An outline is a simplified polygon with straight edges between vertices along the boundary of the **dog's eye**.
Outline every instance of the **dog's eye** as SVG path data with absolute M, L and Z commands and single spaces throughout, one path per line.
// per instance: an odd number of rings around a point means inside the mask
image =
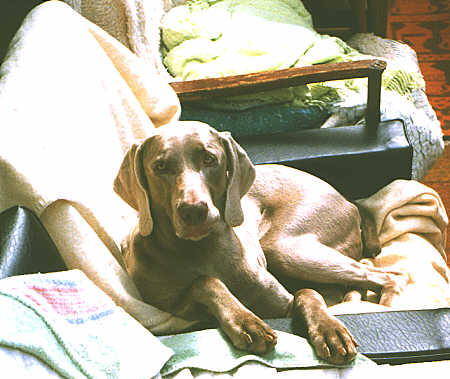
M 216 157 L 213 155 L 209 153 L 206 153 L 203 159 L 204 164 L 207 166 L 212 166 L 216 165 L 217 161 Z
M 162 160 L 157 160 L 153 165 L 153 170 L 158 173 L 162 173 L 166 171 L 167 170 L 167 166 L 166 162 Z

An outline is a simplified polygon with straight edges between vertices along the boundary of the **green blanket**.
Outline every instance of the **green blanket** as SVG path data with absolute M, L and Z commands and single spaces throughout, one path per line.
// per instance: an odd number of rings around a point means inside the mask
M 311 65 L 329 62 L 349 61 L 369 58 L 350 47 L 339 38 L 321 35 L 314 30 L 311 16 L 305 8 L 300 0 L 191 0 L 184 5 L 178 6 L 169 11 L 162 20 L 162 38 L 165 48 L 163 52 L 164 62 L 170 73 L 178 80 L 187 80 L 225 76 Z M 342 101 L 350 96 L 360 96 L 365 90 L 367 81 L 363 78 L 322 83 L 261 93 L 250 96 L 233 97 L 220 101 L 208 102 L 207 107 L 219 109 L 245 109 L 268 104 L 282 104 L 290 106 L 301 107 L 314 105 L 325 108 Z M 384 88 L 407 95 L 413 89 L 424 85 L 421 75 L 406 68 L 388 64 L 383 83 Z
M 32 355 L 45 363 L 62 377 L 78 379 L 153 378 L 174 353 L 167 348 L 154 336 L 121 308 L 115 305 L 111 299 L 88 279 L 84 273 L 78 270 L 70 270 L 61 272 L 16 276 L 0 280 L 0 323 L 1 327 L 0 346 L 22 351 Z
M 377 365 L 372 361 L 360 354 L 353 362 L 344 366 L 338 366 L 327 363 L 317 358 L 308 342 L 303 338 L 277 330 L 278 342 L 274 350 L 262 355 L 256 355 L 244 352 L 233 347 L 226 336 L 217 328 L 189 333 L 180 334 L 168 337 L 160 337 L 163 344 L 175 352 L 174 356 L 168 361 L 161 371 L 162 376 L 171 374 L 185 368 L 221 373 L 230 372 L 246 362 L 258 362 L 264 365 L 281 370 L 298 368 L 353 367 L 357 365 Z

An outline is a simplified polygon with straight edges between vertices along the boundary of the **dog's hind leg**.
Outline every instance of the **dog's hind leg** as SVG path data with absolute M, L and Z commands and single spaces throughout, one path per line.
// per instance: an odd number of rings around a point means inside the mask
M 372 290 L 381 294 L 379 304 L 390 305 L 393 297 L 401 293 L 403 287 L 406 283 L 407 277 L 397 272 L 387 271 L 361 263 L 354 259 L 346 256 L 337 251 L 319 242 L 313 233 L 299 236 L 280 236 L 269 245 L 265 243 L 263 247 L 269 268 L 275 275 L 295 279 L 317 283 L 326 283 L 341 284 L 346 286 Z
M 179 317 L 186 319 L 198 319 L 207 313 L 215 318 L 224 332 L 231 340 L 234 346 L 239 349 L 260 354 L 265 353 L 273 349 L 277 341 L 277 337 L 270 327 L 243 305 L 239 301 L 228 289 L 223 282 L 216 278 L 203 276 L 196 279 L 192 285 L 175 313 Z
M 398 273 L 388 272 L 361 263 L 319 242 L 316 236 L 311 234 L 297 236 L 287 235 L 278 235 L 273 239 L 268 233 L 261 242 L 267 260 L 268 268 L 278 277 L 282 277 L 317 283 L 341 284 L 342 285 L 381 292 L 380 302 L 387 306 L 394 296 L 400 293 L 407 277 Z M 342 364 L 350 361 L 355 357 L 357 344 L 344 325 L 335 317 L 329 313 L 324 298 L 316 290 L 307 288 L 298 290 L 295 294 L 292 310 L 292 316 L 294 320 L 300 321 L 299 326 L 304 328 L 308 338 L 319 357 L 331 363 Z

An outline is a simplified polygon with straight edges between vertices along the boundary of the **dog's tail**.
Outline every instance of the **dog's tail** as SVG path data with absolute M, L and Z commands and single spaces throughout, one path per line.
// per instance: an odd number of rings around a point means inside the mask
M 357 202 L 353 203 L 357 206 L 360 216 L 361 220 L 361 225 L 360 223 L 362 237 L 363 247 L 363 256 L 366 258 L 371 258 L 375 257 L 380 253 L 381 249 L 381 244 L 379 239 L 374 216 L 372 212 L 368 208 L 361 204 Z

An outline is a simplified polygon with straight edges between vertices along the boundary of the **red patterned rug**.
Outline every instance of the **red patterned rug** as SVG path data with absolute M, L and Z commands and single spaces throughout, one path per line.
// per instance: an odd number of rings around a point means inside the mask
M 394 0 L 388 19 L 388 26 L 387 37 L 396 40 L 404 41 L 416 51 L 421 69 L 426 81 L 426 91 L 430 102 L 436 112 L 445 135 L 450 138 L 450 18 L 450 0 Z

